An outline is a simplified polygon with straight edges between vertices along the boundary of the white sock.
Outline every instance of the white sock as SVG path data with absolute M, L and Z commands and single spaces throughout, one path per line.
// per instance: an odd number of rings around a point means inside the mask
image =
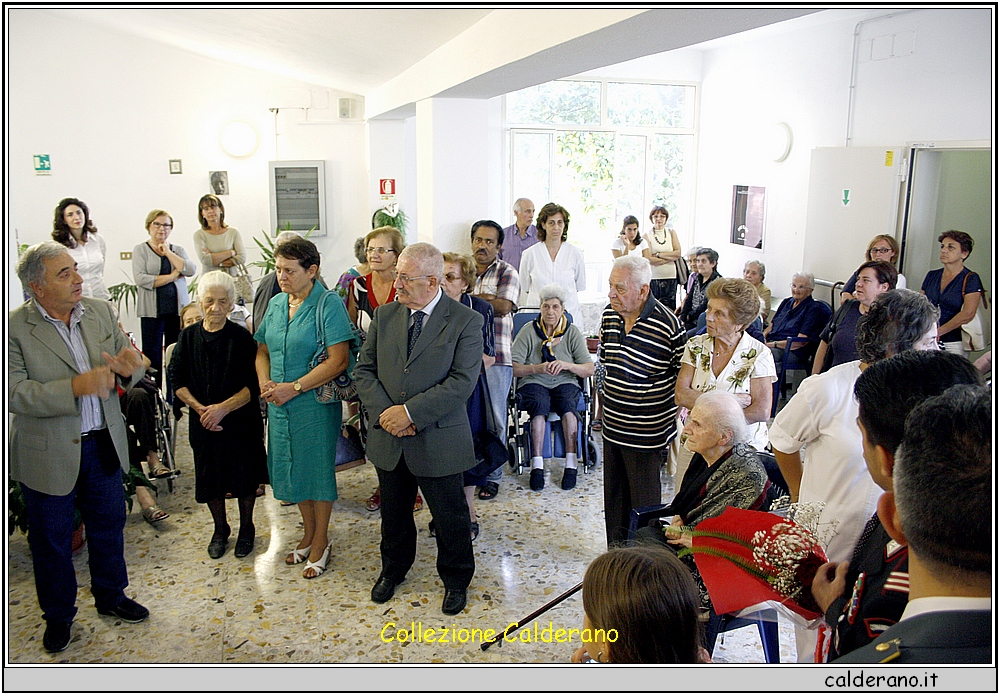
M 544 469 L 543 458 L 539 456 L 532 457 L 531 465 L 532 469 Z
M 565 469 L 576 469 L 578 464 L 577 461 L 577 455 L 574 453 L 569 453 L 569 451 L 566 455 L 565 464 Z

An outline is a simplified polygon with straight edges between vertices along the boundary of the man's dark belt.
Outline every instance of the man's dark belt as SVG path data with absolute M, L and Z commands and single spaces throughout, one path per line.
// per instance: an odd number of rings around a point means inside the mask
M 97 436 L 108 432 L 107 428 L 98 429 L 89 431 L 81 434 L 81 442 L 85 442 Z

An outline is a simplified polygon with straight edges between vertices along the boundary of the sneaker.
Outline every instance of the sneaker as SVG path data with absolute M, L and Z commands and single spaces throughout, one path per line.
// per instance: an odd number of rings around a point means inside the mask
M 544 487 L 545 483 L 544 478 L 544 469 L 536 469 L 531 469 L 530 478 L 530 488 L 534 491 L 541 491 Z
M 138 623 L 147 619 L 149 615 L 149 610 L 135 601 L 127 597 L 123 597 L 115 607 L 108 610 L 98 608 L 98 613 L 102 615 L 107 615 L 114 616 L 127 623 Z
M 43 637 L 43 646 L 46 651 L 50 653 L 56 653 L 64 650 L 69 646 L 71 635 L 71 627 L 72 623 L 66 623 L 58 621 L 48 621 Z
M 571 490 L 576 486 L 578 469 L 565 469 L 561 484 L 561 488 L 564 490 Z

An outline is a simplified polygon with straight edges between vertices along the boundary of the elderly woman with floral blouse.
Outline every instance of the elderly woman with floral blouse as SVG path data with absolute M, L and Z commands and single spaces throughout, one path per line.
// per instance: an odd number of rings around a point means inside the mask
M 748 444 L 761 451 L 768 443 L 766 422 L 771 413 L 772 384 L 776 379 L 776 371 L 771 352 L 758 340 L 752 337 L 746 330 L 759 314 L 759 300 L 755 287 L 745 279 L 719 278 L 707 287 L 706 333 L 692 337 L 686 344 L 675 390 L 675 400 L 679 406 L 691 409 L 702 393 L 718 389 L 733 393 L 742 408 L 749 427 Z M 676 475 L 676 481 L 682 480 L 690 453 L 682 450 Z M 682 435 L 682 448 L 686 438 Z

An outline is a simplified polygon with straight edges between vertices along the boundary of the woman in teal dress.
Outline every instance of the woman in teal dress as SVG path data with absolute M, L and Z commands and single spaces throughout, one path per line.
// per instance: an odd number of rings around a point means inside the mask
M 280 243 L 274 250 L 277 282 L 282 291 L 271 300 L 263 320 L 254 336 L 258 344 L 256 367 L 262 396 L 268 405 L 268 469 L 275 498 L 297 502 L 303 520 L 304 534 L 297 546 L 284 560 L 290 565 L 306 562 L 303 577 L 315 578 L 324 572 L 329 558 L 328 527 L 333 502 L 337 497 L 335 472 L 336 446 L 341 427 L 341 403 L 336 400 L 327 405 L 316 401 L 314 389 L 348 369 L 351 343 L 356 337 L 343 303 L 334 293 L 332 301 L 323 301 L 323 339 L 329 358 L 310 371 L 309 364 L 317 349 L 317 310 L 326 291 L 316 280 L 321 256 L 314 244 L 306 239 L 296 238 Z

